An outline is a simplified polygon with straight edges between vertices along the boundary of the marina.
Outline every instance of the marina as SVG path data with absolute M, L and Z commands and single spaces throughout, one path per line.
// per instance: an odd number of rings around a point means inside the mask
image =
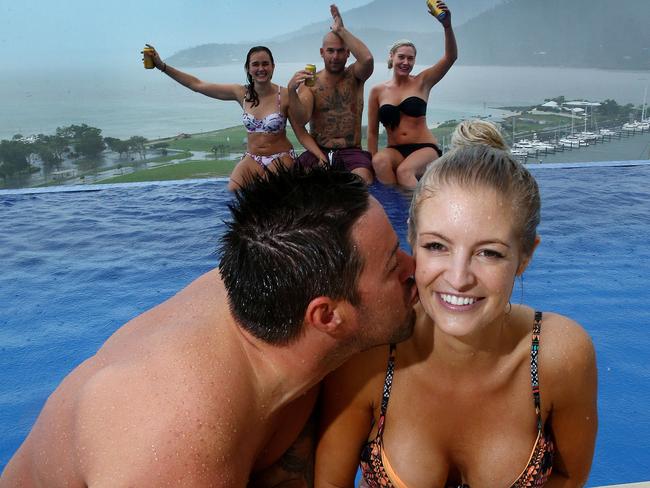
M 601 129 L 597 132 L 584 131 L 579 133 L 569 134 L 561 137 L 557 136 L 553 138 L 544 139 L 540 139 L 536 133 L 533 134 L 532 139 L 523 138 L 516 141 L 512 146 L 511 153 L 519 160 L 525 163 L 529 160 L 538 160 L 540 156 L 544 156 L 561 152 L 576 150 L 595 145 L 608 143 L 608 142 L 624 140 L 638 135 L 650 133 L 650 122 L 636 122 L 624 125 L 618 128 L 608 129 Z

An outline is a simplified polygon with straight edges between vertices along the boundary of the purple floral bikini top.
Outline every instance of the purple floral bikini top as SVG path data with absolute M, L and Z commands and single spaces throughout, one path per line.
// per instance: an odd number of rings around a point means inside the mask
M 533 329 L 531 351 L 531 379 L 534 404 L 537 417 L 537 438 L 527 465 L 510 488 L 542 487 L 551 475 L 554 451 L 554 446 L 551 433 L 544 431 L 541 414 L 537 361 L 542 318 L 542 312 L 536 311 Z M 395 359 L 395 344 L 390 346 L 387 370 L 384 384 L 377 435 L 365 445 L 361 453 L 361 459 L 360 463 L 363 476 L 360 486 L 374 488 L 407 488 L 393 471 L 383 451 L 383 433 L 388 402 L 392 385 Z M 445 488 L 470 488 L 466 483 L 455 486 L 448 486 Z
M 277 101 L 278 107 L 278 111 L 270 114 L 260 119 L 255 118 L 253 115 L 244 110 L 242 118 L 243 118 L 243 124 L 248 133 L 264 133 L 275 134 L 280 133 L 285 130 L 287 117 L 281 112 L 281 108 L 280 87 L 278 87 Z M 243 105 L 245 107 L 245 99 Z

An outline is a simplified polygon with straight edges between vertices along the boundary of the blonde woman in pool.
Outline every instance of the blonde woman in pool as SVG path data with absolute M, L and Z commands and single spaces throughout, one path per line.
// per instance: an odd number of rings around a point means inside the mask
M 587 480 L 593 456 L 597 426 L 595 353 L 590 338 L 581 326 L 566 316 L 509 303 L 515 279 L 524 273 L 540 240 L 537 231 L 541 206 L 537 184 L 526 168 L 504 151 L 481 144 L 470 144 L 450 151 L 428 166 L 414 193 L 409 220 L 409 238 L 416 262 L 415 279 L 420 299 L 413 337 L 394 346 L 376 348 L 359 355 L 325 379 L 321 406 L 322 424 L 316 459 L 316 487 L 352 486 L 360 463 L 365 488 L 465 488 L 582 487 Z

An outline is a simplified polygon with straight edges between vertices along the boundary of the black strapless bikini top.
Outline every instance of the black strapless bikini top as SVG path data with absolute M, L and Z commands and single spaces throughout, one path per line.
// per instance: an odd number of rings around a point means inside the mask
M 379 121 L 387 128 L 394 129 L 399 125 L 401 113 L 413 117 L 426 116 L 427 105 L 426 101 L 416 96 L 411 96 L 401 101 L 399 105 L 384 104 L 379 109 L 378 113 Z

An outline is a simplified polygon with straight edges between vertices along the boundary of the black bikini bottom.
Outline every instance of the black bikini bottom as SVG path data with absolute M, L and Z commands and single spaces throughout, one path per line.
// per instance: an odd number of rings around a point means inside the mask
M 412 143 L 414 144 L 409 144 L 391 145 L 387 147 L 397 150 L 404 158 L 408 157 L 412 153 L 423 148 L 433 148 L 437 153 L 439 157 L 442 156 L 442 152 L 436 144 L 432 143 Z

